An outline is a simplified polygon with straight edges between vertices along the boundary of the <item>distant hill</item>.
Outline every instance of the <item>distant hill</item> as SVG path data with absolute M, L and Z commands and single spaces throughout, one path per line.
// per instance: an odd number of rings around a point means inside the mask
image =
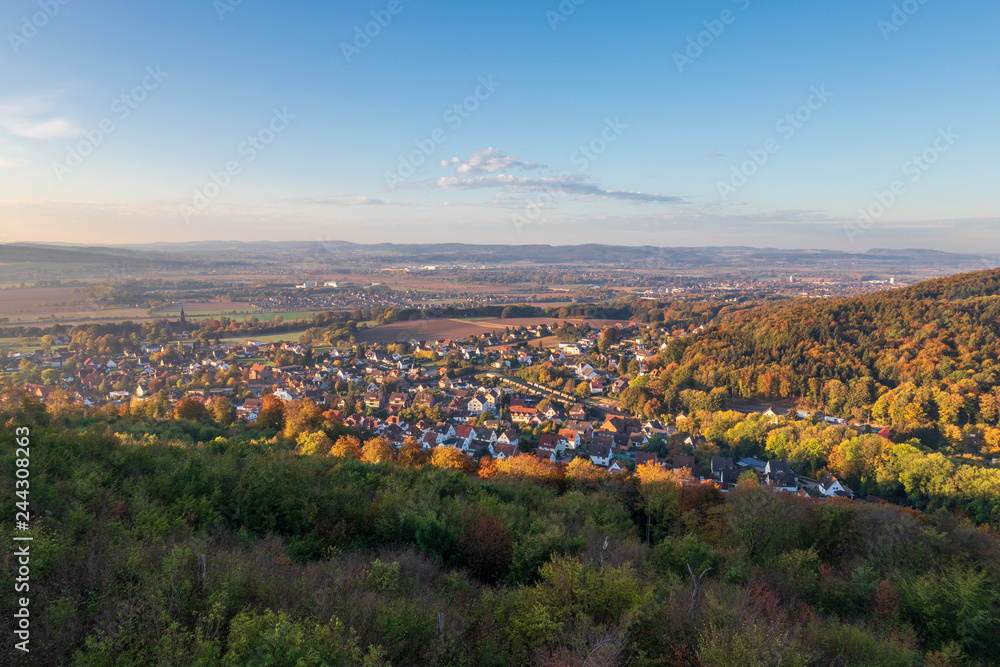
M 122 247 L 115 248 L 91 246 L 73 246 L 12 243 L 10 244 L 0 244 L 0 262 L 10 263 L 33 262 L 50 262 L 99 263 L 129 261 L 139 261 L 139 254 L 129 249 Z
M 626 267 L 666 270 L 757 268 L 793 271 L 798 269 L 823 268 L 845 271 L 890 271 L 907 272 L 930 269 L 940 272 L 957 272 L 993 266 L 985 256 L 948 253 L 930 250 L 874 250 L 867 252 L 846 252 L 830 250 L 792 250 L 740 247 L 694 247 L 618 246 L 589 244 L 558 246 L 545 245 L 383 244 L 361 244 L 333 240 L 325 241 L 243 242 L 231 241 L 137 244 L 114 246 L 75 246 L 60 244 L 0 244 L 0 261 L 13 262 L 157 262 L 224 263 L 255 261 L 263 262 L 324 263 L 334 260 L 370 260 L 382 265 L 516 265 L 530 264 L 573 267 Z
M 933 299 L 958 300 L 979 297 L 991 297 L 1000 295 L 1000 270 L 988 270 L 956 275 L 925 281 L 896 292 L 895 297 L 906 299 Z

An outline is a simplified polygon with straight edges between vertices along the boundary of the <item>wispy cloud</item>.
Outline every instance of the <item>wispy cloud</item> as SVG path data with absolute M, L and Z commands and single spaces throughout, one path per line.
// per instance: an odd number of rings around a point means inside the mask
M 527 193 L 540 191 L 552 194 L 574 196 L 585 199 L 630 201 L 636 203 L 667 203 L 683 201 L 677 197 L 652 193 L 606 189 L 583 175 L 572 175 L 536 178 L 515 176 L 507 174 L 492 175 L 467 178 L 460 176 L 449 176 L 438 179 L 437 184 L 442 189 L 460 188 L 467 189 L 500 189 L 507 193 Z
M 10 99 L 0 100 L 0 134 L 43 140 L 60 139 L 79 135 L 82 129 L 69 119 L 53 110 L 55 95 L 38 95 Z
M 316 205 L 341 206 L 380 206 L 403 205 L 395 202 L 388 202 L 382 199 L 374 198 L 358 195 L 335 195 L 333 196 L 307 197 L 289 198 L 278 200 L 278 204 L 293 204 Z

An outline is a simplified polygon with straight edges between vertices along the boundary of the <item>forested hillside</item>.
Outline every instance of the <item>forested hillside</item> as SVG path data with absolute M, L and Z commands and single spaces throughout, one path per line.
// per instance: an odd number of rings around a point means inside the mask
M 852 484 L 853 490 L 923 509 L 948 506 L 982 523 L 1000 524 L 1000 405 L 1000 271 L 988 271 L 929 281 L 907 288 L 847 299 L 827 300 L 789 300 L 722 312 L 703 333 L 666 342 L 657 357 L 647 360 L 647 374 L 634 379 L 618 400 L 623 411 L 648 418 L 687 412 L 682 431 L 706 435 L 710 443 L 697 452 L 704 465 L 713 453 L 787 458 L 801 474 L 833 473 Z M 729 402 L 751 399 L 763 411 L 770 401 L 783 401 L 792 419 L 780 422 L 724 412 Z M 825 423 L 823 413 L 844 419 L 844 425 Z M 795 413 L 808 413 L 812 418 L 795 423 Z
M 734 396 L 805 396 L 815 401 L 835 398 L 823 393 L 825 380 L 836 379 L 847 384 L 866 377 L 891 390 L 907 383 L 929 388 L 948 388 L 968 378 L 986 392 L 998 383 L 997 358 L 1000 353 L 1000 271 L 990 271 L 930 281 L 908 288 L 847 299 L 778 302 L 727 316 L 685 349 L 682 361 L 686 364 L 697 364 L 703 373 L 721 373 Z M 847 405 L 833 405 L 834 411 Z
M 650 370 L 659 383 L 643 397 L 659 399 L 667 410 L 691 409 L 690 401 L 681 401 L 680 392 L 687 389 L 709 393 L 715 388 L 731 398 L 798 399 L 814 409 L 857 420 L 874 420 L 912 434 L 932 427 L 953 441 L 962 439 L 958 429 L 970 426 L 996 427 L 1000 419 L 1000 295 L 1000 271 L 990 271 L 931 281 L 908 288 L 847 299 L 782 301 L 722 312 L 705 332 L 667 344 Z
M 12 649 L 13 594 L 0 598 L 6 664 L 57 665 L 576 665 L 996 665 L 1000 612 L 1000 545 L 994 535 L 944 511 L 928 515 L 887 505 L 809 500 L 772 493 L 749 476 L 724 498 L 712 484 L 684 484 L 683 472 L 642 465 L 634 475 L 610 475 L 579 458 L 563 469 L 528 455 L 471 470 L 441 447 L 429 461 L 412 446 L 395 455 L 376 438 L 364 442 L 342 426 L 319 422 L 319 440 L 288 440 L 280 429 L 151 417 L 139 411 L 46 408 L 30 398 L 9 394 L 4 405 L 0 486 L 14 489 L 14 427 L 30 428 L 32 528 L 31 592 L 32 654 L 20 657 Z M 6 551 L 0 586 L 13 591 L 14 565 Z M 17 498 L 7 493 L 0 511 L 13 517 Z M 12 529 L 5 522 L 1 538 L 9 543 Z

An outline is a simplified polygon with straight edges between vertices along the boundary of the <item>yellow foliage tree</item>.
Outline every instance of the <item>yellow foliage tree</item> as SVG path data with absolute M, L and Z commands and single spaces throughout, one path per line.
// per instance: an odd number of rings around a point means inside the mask
M 660 465 L 650 462 L 637 467 L 635 475 L 639 481 L 640 493 L 647 511 L 647 540 L 651 540 L 651 523 L 654 518 L 659 526 L 663 529 L 663 524 L 676 518 L 680 512 L 680 486 L 678 479 L 690 476 L 690 470 L 668 471 Z
M 575 458 L 566 466 L 565 477 L 574 490 L 589 490 L 595 488 L 607 479 L 607 472 L 593 464 L 589 459 Z
M 360 440 L 354 436 L 344 435 L 339 438 L 330 450 L 330 455 L 334 457 L 360 459 L 362 446 Z
M 557 483 L 562 475 L 561 468 L 551 462 L 529 454 L 520 454 L 513 457 L 497 461 L 497 476 L 501 478 L 526 479 L 536 483 Z
M 875 479 L 879 469 L 892 447 L 891 442 L 876 435 L 865 435 L 843 441 L 832 450 L 829 459 L 829 468 L 840 478 L 854 482 L 867 482 Z
M 308 399 L 303 401 L 291 401 L 285 405 L 285 421 L 283 434 L 286 439 L 296 441 L 301 434 L 310 432 L 316 429 L 322 421 L 323 409 L 314 402 Z
M 324 455 L 329 453 L 333 444 L 329 437 L 321 430 L 310 433 L 304 432 L 299 434 L 296 441 L 298 446 L 297 453 L 301 455 Z
M 387 439 L 380 436 L 367 441 L 362 448 L 361 460 L 367 463 L 371 463 L 375 464 L 390 461 L 392 457 L 392 449 Z
M 983 430 L 987 447 L 984 447 L 983 453 L 995 457 L 1000 454 L 1000 429 L 991 427 L 987 427 Z
M 463 472 L 469 468 L 471 462 L 468 456 L 462 452 L 452 447 L 438 447 L 433 450 L 431 457 L 431 464 L 441 469 Z

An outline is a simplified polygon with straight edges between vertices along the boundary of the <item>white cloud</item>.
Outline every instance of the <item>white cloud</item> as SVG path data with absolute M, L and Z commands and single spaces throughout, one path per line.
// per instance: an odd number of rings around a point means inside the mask
M 636 203 L 667 203 L 683 201 L 676 197 L 652 193 L 606 189 L 588 177 L 581 174 L 563 174 L 553 177 L 524 177 L 502 172 L 512 169 L 533 170 L 546 166 L 533 162 L 526 162 L 491 147 L 474 153 L 466 161 L 456 157 L 441 161 L 438 165 L 444 168 L 455 167 L 454 175 L 439 178 L 435 184 L 442 189 L 500 189 L 495 199 L 499 200 L 504 196 L 543 191 L 554 196 L 573 196 L 581 199 L 630 201 Z
M 0 102 L 0 133 L 21 137 L 44 140 L 65 138 L 79 135 L 82 129 L 67 118 L 53 111 L 53 95 L 38 95 L 4 100 Z
M 586 199 L 631 201 L 637 203 L 667 203 L 683 201 L 680 198 L 661 194 L 606 189 L 582 175 L 571 175 L 535 178 L 519 177 L 507 174 L 498 174 L 469 178 L 458 176 L 441 177 L 437 182 L 438 186 L 443 189 L 457 188 L 472 189 L 501 189 L 508 193 L 545 191 L 552 194 L 575 196 Z
M 442 167 L 458 166 L 455 173 L 468 176 L 498 172 L 514 168 L 519 168 L 525 170 L 533 170 L 543 166 L 537 163 L 520 161 L 517 157 L 508 155 L 491 147 L 473 153 L 467 161 L 454 157 L 450 160 L 443 160 L 438 165 Z
M 321 205 L 346 206 L 370 206 L 399 205 L 394 202 L 388 202 L 384 200 L 360 195 L 333 195 L 335 196 L 315 197 L 303 197 L 282 199 L 277 203 Z

